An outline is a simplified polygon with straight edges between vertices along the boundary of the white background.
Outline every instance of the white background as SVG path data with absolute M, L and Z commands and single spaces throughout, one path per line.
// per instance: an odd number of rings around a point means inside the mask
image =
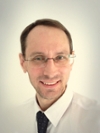
M 74 65 L 69 82 L 69 87 L 75 91 L 90 98 L 96 99 L 96 100 L 100 101 L 100 64 L 100 35 L 100 1 L 98 0 L 42 0 L 0 0 L 0 107 L 7 107 L 18 104 L 32 97 L 35 93 L 34 89 L 31 85 L 28 78 L 27 74 L 24 74 L 21 68 L 19 63 L 19 59 L 18 55 L 20 51 L 20 43 L 19 39 L 21 32 L 27 25 L 31 23 L 37 19 L 44 18 L 51 18 L 56 19 L 63 23 L 70 32 L 72 36 L 74 47 L 76 53 L 76 57 Z

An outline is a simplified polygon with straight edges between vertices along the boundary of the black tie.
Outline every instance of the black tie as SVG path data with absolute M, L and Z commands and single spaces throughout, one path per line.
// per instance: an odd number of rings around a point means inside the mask
M 49 121 L 47 117 L 46 118 L 45 114 L 40 111 L 37 113 L 37 123 L 38 129 L 38 133 L 46 133 L 48 122 Z

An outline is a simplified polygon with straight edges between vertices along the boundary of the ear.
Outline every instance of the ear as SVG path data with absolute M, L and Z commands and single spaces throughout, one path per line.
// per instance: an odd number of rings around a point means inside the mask
M 73 58 L 73 63 L 71 65 L 71 71 L 74 63 L 74 59 Z M 75 55 L 75 51 L 72 51 L 72 55 Z
M 21 68 L 22 66 L 23 72 L 25 72 L 26 74 L 27 70 L 27 66 L 24 58 L 21 52 L 19 55 L 20 62 Z

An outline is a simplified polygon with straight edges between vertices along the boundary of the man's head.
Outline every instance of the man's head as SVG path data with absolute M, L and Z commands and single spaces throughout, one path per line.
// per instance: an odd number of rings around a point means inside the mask
M 26 27 L 24 31 L 22 32 L 21 37 L 22 54 L 19 55 L 21 65 L 24 71 L 28 73 L 32 86 L 34 87 L 37 93 L 37 97 L 39 101 L 40 101 L 44 100 L 42 99 L 55 101 L 64 93 L 69 78 L 70 72 L 72 68 L 73 63 L 71 62 L 70 64 L 70 59 L 74 57 L 73 55 L 72 40 L 70 34 L 64 26 L 57 21 L 49 19 L 41 19 L 43 20 L 38 20 L 27 27 Z
M 71 54 L 72 54 L 73 48 L 72 40 L 71 36 L 69 32 L 64 25 L 62 25 L 59 21 L 51 19 L 41 19 L 39 20 L 38 20 L 32 23 L 25 28 L 22 33 L 20 37 L 21 47 L 22 53 L 24 57 L 25 55 L 25 53 L 27 45 L 26 43 L 27 37 L 30 31 L 36 27 L 37 26 L 41 25 L 50 27 L 54 27 L 60 29 L 65 32 L 66 35 L 69 41 L 70 53 Z

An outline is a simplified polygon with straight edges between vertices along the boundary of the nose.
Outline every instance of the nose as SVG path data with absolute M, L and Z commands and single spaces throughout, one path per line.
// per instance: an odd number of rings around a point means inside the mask
M 49 59 L 46 63 L 45 67 L 44 68 L 44 75 L 50 77 L 48 78 L 52 78 L 56 76 L 56 74 L 57 76 L 59 72 L 57 67 L 54 62 L 53 59 Z

